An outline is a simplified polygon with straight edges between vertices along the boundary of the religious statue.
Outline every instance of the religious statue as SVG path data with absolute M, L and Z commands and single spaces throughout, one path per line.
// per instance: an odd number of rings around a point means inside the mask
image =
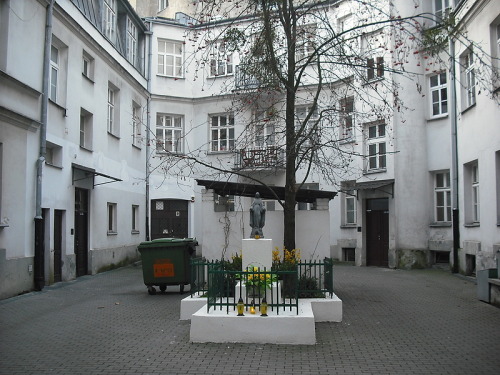
M 262 229 L 265 224 L 265 215 L 266 209 L 262 200 L 259 193 L 256 192 L 254 200 L 250 208 L 250 226 L 252 227 L 252 231 L 250 237 L 251 238 L 255 238 L 264 237 Z

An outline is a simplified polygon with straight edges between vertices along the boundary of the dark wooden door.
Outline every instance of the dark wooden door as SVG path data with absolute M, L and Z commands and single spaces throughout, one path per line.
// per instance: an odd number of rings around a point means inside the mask
M 151 239 L 164 238 L 184 238 L 188 237 L 188 202 L 184 200 L 152 200 L 151 211 Z
M 54 278 L 54 282 L 60 282 L 62 279 L 62 233 L 63 229 L 62 225 L 63 221 L 63 210 L 54 210 L 54 268 L 53 272 Z
M 77 277 L 85 275 L 88 273 L 88 194 L 88 190 L 79 188 L 75 188 L 75 223 L 74 244 L 76 259 L 76 275 Z
M 388 199 L 371 199 L 367 200 L 366 221 L 366 225 L 367 231 L 366 235 L 367 243 L 367 265 L 370 266 L 388 267 L 389 235 L 389 220 Z

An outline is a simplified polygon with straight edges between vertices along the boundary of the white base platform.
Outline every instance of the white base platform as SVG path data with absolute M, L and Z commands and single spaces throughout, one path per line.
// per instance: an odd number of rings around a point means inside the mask
M 258 310 L 255 315 L 245 312 L 245 316 L 239 318 L 235 311 L 230 310 L 228 315 L 227 309 L 207 312 L 206 297 L 186 297 L 181 302 L 181 320 L 191 320 L 190 342 L 215 342 L 219 343 L 226 342 L 287 344 L 306 344 L 310 345 L 315 343 L 315 322 L 342 322 L 342 302 L 335 294 L 331 298 L 299 299 L 299 314 L 297 315 L 295 310 L 280 311 L 279 315 L 274 311 L 268 311 L 268 317 L 261 317 Z
M 235 311 L 230 311 L 228 315 L 225 309 L 207 312 L 206 305 L 191 316 L 190 342 L 203 343 L 209 342 L 220 343 L 236 342 L 247 343 L 299 344 L 311 345 L 316 343 L 314 317 L 311 304 L 306 302 L 299 302 L 299 315 L 295 309 L 284 311 L 280 310 L 279 315 L 275 312 L 268 311 L 268 317 L 262 317 L 259 312 L 251 314 L 246 310 L 244 316 L 239 317 Z

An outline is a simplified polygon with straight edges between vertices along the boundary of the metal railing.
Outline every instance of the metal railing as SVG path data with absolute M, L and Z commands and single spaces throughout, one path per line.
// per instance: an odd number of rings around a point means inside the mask
M 260 149 L 240 149 L 236 151 L 234 169 L 249 169 L 284 168 L 284 149 L 279 147 L 267 147 Z
M 301 262 L 285 270 L 274 269 L 270 270 L 262 269 L 242 271 L 229 270 L 224 267 L 225 262 L 217 261 L 207 261 L 202 258 L 191 259 L 191 297 L 197 297 L 202 296 L 207 298 L 207 310 L 216 309 L 230 311 L 235 311 L 240 296 L 247 311 L 252 307 L 259 309 L 265 295 L 269 310 L 276 312 L 295 309 L 298 314 L 298 302 L 300 298 L 321 298 L 333 295 L 333 262 L 332 258 L 326 258 L 322 261 L 311 261 Z M 275 280 L 275 285 L 270 288 L 257 287 L 248 283 L 248 279 L 257 280 L 261 278 Z

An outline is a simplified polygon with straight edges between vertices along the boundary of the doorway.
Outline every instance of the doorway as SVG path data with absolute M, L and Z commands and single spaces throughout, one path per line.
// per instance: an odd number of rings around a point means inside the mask
M 76 260 L 76 277 L 82 276 L 88 274 L 88 202 L 89 192 L 87 189 L 75 188 L 75 221 L 74 244 Z
M 182 200 L 160 200 L 152 200 L 151 211 L 151 238 L 152 240 L 160 238 L 188 238 L 188 201 Z
M 366 239 L 367 244 L 366 248 L 367 254 L 367 265 L 371 266 L 388 267 L 389 234 L 389 219 L 388 198 L 382 198 L 380 199 L 370 199 L 366 201 Z
M 54 247 L 53 272 L 54 282 L 58 282 L 62 281 L 62 244 L 63 222 L 63 210 L 54 210 Z

